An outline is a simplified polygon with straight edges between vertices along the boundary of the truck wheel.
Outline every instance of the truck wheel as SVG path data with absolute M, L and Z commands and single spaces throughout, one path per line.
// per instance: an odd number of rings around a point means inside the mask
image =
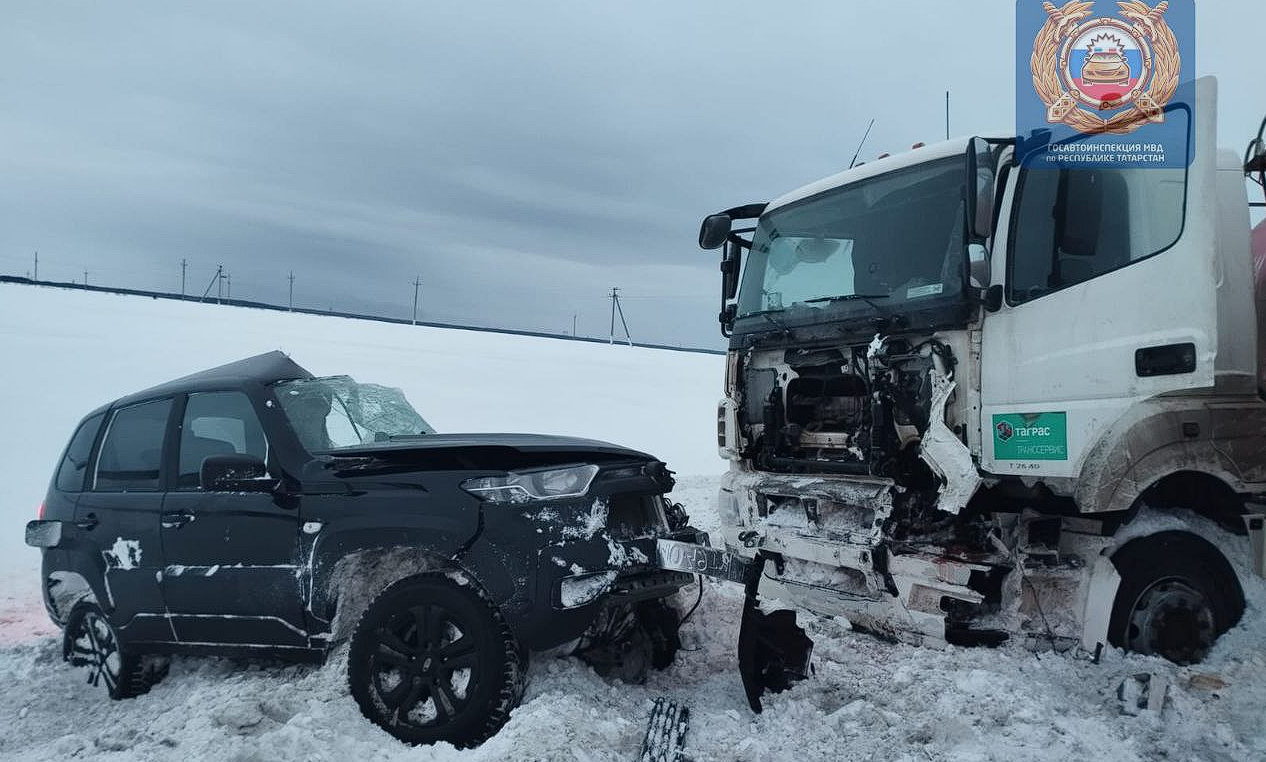
M 1244 610 L 1244 597 L 1234 570 L 1214 546 L 1195 535 L 1178 531 L 1169 531 L 1127 542 L 1112 558 L 1121 578 L 1110 621 L 1109 640 L 1114 645 L 1138 653 L 1160 655 L 1178 664 L 1192 664 L 1202 660 L 1217 637 L 1237 623 Z
M 372 601 L 360 619 L 350 643 L 348 673 L 350 691 L 366 717 L 397 738 L 411 744 L 430 744 L 445 741 L 459 747 L 475 747 L 501 728 L 522 697 L 527 660 L 498 610 L 467 586 L 461 586 L 442 576 L 428 573 L 393 583 Z
M 133 697 L 146 693 L 165 673 L 166 662 L 156 662 L 132 651 L 124 644 L 102 610 L 96 603 L 81 602 L 70 612 L 63 633 L 63 659 L 73 666 L 89 668 L 88 684 L 104 685 L 110 698 L 117 700 Z

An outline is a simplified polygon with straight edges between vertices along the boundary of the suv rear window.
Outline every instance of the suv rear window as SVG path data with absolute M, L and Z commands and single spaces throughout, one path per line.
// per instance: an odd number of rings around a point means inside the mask
M 58 468 L 55 481 L 56 489 L 63 492 L 79 492 L 83 490 L 91 450 L 104 417 L 104 412 L 91 417 L 82 422 L 72 437 L 66 452 Z
M 131 491 L 158 490 L 160 483 L 163 443 L 172 402 L 169 398 L 135 405 L 116 411 L 107 429 L 98 459 L 94 485 L 95 491 Z

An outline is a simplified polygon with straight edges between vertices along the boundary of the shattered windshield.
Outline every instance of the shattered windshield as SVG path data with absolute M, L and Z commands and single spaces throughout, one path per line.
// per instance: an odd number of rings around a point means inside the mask
M 320 452 L 338 448 L 385 441 L 398 437 L 432 434 L 434 430 L 409 403 L 401 390 L 374 384 L 359 383 L 347 375 L 291 381 L 276 384 L 275 391 L 286 415 L 304 447 L 310 452 Z
M 964 163 L 960 157 L 953 157 L 859 181 L 774 211 L 760 219 L 745 266 L 737 305 L 739 318 L 795 309 L 809 319 L 834 304 L 854 300 L 887 307 L 960 293 L 963 281 Z

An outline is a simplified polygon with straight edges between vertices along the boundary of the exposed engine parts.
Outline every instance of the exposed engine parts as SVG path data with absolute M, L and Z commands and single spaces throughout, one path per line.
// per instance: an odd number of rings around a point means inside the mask
M 738 422 L 748 448 L 743 454 L 763 470 L 786 473 L 829 473 L 860 474 L 927 481 L 927 469 L 912 452 L 929 428 L 933 394 L 933 371 L 949 377 L 956 361 L 950 348 L 932 337 L 916 343 L 899 337 L 869 344 L 821 349 L 792 349 L 749 353 L 739 367 Z

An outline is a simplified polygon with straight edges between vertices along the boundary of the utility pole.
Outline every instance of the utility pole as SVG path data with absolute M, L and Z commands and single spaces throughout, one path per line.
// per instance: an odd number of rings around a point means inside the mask
M 412 325 L 417 325 L 417 314 L 419 294 L 421 283 L 420 276 L 416 276 L 413 284 L 415 289 L 414 293 L 413 304 Z
M 631 346 L 631 338 L 619 299 L 619 287 L 612 287 L 610 297 L 612 301 L 612 307 L 609 340 L 610 345 L 614 343 L 614 335 L 615 317 L 618 312 L 623 329 L 626 336 L 626 342 Z
M 34 261 L 33 280 L 39 281 L 38 266 L 39 260 L 38 255 L 38 251 L 35 251 L 34 256 Z
M 87 286 L 88 284 L 88 271 L 85 269 L 83 272 L 84 278 L 83 285 Z
M 288 303 L 289 311 L 293 311 L 293 289 L 295 277 L 292 269 L 289 274 L 288 281 L 289 279 L 289 299 Z
M 577 317 L 578 317 L 577 313 L 573 313 L 573 326 L 572 335 L 573 337 L 577 336 Z
M 221 304 L 223 296 L 223 289 L 225 277 L 223 273 L 223 269 L 222 265 L 218 265 L 217 268 L 216 278 L 217 294 L 217 304 Z
M 181 264 L 181 289 L 180 293 L 183 300 L 186 292 L 186 281 L 187 259 L 182 257 Z
M 231 298 L 231 273 L 226 274 L 226 298 Z
M 199 301 L 205 301 L 212 287 L 213 286 L 217 286 L 217 303 L 219 303 L 220 297 L 220 290 L 219 286 L 222 282 L 222 265 L 218 265 L 217 269 L 200 298 Z

